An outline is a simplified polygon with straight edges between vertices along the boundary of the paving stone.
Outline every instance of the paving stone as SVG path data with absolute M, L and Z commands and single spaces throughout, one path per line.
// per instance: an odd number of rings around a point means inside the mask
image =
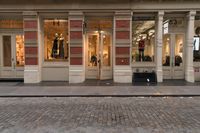
M 47 98 L 0 98 L 0 132 L 5 133 L 95 133 L 134 133 L 199 133 L 200 129 L 200 97 L 188 98 L 171 97 L 165 98 L 160 97 L 148 98 L 150 97 L 142 98 L 135 97 L 123 98 L 86 98 L 82 97 L 76 98 L 65 97 L 59 98 Z

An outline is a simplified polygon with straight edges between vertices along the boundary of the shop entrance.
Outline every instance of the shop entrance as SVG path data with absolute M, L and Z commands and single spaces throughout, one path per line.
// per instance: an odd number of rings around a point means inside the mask
M 112 37 L 111 33 L 103 31 L 99 32 L 95 31 L 97 32 L 91 32 L 87 33 L 86 38 L 86 79 L 98 79 L 102 80 L 107 79 L 112 79 Z
M 163 65 L 163 78 L 166 79 L 184 79 L 184 34 L 179 34 L 173 33 L 175 34 L 165 34 L 163 37 L 163 53 L 162 57 Z
M 23 78 L 24 72 L 24 36 L 21 34 L 1 34 L 0 37 L 0 56 L 1 66 L 0 73 L 1 71 L 0 77 L 3 78 L 10 78 L 15 79 L 15 78 L 19 79 Z

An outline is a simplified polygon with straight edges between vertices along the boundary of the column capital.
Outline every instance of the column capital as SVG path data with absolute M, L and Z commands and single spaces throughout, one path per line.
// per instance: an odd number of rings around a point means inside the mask
M 195 17 L 196 13 L 196 11 L 194 10 L 192 10 L 187 13 L 187 17 Z
M 125 10 L 127 11 L 115 11 L 115 15 L 118 16 L 132 16 L 132 12 L 129 10 Z
M 158 17 L 163 17 L 164 15 L 164 11 L 162 10 L 160 11 L 158 11 Z
M 72 21 L 73 19 L 77 20 L 81 20 L 85 17 L 82 16 L 84 15 L 83 12 L 79 11 L 70 11 L 69 13 L 69 17 Z
M 24 11 L 23 14 L 23 16 L 37 16 L 39 14 L 35 11 Z
M 81 11 L 70 11 L 69 14 L 69 16 L 83 16 L 83 12 Z
M 126 11 L 116 11 L 115 14 L 115 18 L 119 18 L 130 19 L 132 16 L 132 12 L 128 10 Z
M 186 16 L 188 20 L 194 21 L 193 20 L 195 19 L 196 11 L 189 11 Z

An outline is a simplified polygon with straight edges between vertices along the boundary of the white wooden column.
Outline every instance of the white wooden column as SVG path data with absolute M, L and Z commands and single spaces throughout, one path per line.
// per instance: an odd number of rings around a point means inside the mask
M 186 59 L 185 64 L 186 62 L 185 67 L 185 80 L 189 82 L 194 82 L 194 75 L 193 60 L 193 45 L 194 29 L 194 23 L 195 19 L 196 11 L 190 11 L 187 15 L 187 26 L 186 41 L 186 49 L 185 47 L 186 52 L 186 56 L 185 57 Z
M 157 28 L 156 39 L 156 68 L 157 78 L 157 82 L 163 82 L 163 77 L 162 62 L 162 53 L 163 37 L 163 21 L 164 11 L 160 11 L 158 12 L 157 21 L 157 25 L 156 30 Z

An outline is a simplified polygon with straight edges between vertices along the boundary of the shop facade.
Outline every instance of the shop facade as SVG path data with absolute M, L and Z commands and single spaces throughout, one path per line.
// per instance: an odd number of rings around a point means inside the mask
M 3 0 L 0 9 L 0 79 L 24 79 L 24 83 L 37 83 L 43 81 L 67 81 L 70 83 L 79 83 L 83 82 L 87 79 L 93 79 L 100 80 L 111 79 L 115 82 L 126 83 L 132 82 L 132 76 L 134 72 L 139 72 L 143 73 L 150 72 L 155 72 L 157 76 L 157 81 L 162 82 L 166 79 L 182 79 L 191 82 L 200 81 L 200 4 L 196 1 L 177 1 L 173 2 L 165 1 L 125 1 L 121 2 L 103 1 L 96 3 L 90 0 L 84 3 L 80 1 L 72 2 L 59 2 L 55 4 L 52 0 L 44 3 L 35 1 L 34 5 L 29 4 L 24 1 L 17 3 L 9 3 Z

